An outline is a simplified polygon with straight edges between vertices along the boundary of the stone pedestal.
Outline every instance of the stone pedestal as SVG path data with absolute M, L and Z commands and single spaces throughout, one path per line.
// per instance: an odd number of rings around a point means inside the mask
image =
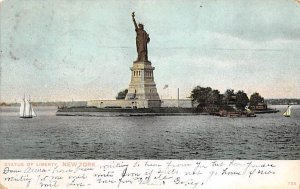
M 128 92 L 126 96 L 125 100 L 131 100 L 134 107 L 141 108 L 160 107 L 161 105 L 161 101 L 157 92 L 156 85 L 154 81 L 154 77 L 153 72 L 155 68 L 153 67 L 152 66 L 150 61 L 143 61 L 139 62 L 135 62 L 133 63 L 133 67 L 129 68 L 131 69 L 131 81 L 129 85 Z

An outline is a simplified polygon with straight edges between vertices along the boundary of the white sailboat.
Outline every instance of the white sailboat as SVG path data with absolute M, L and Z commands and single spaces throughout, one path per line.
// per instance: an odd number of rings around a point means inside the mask
M 249 106 L 245 106 L 245 109 L 247 113 L 252 113 L 252 112 L 249 108 Z
M 287 109 L 283 114 L 285 117 L 290 117 L 291 115 L 291 106 L 288 106 Z
M 32 107 L 30 100 L 29 100 L 24 97 L 21 103 L 20 110 L 20 117 L 23 118 L 30 118 L 35 117 L 37 116 L 35 112 Z

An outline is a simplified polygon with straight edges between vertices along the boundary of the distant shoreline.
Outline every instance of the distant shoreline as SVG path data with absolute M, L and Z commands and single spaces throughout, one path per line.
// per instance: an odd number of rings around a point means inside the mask
M 79 106 L 75 104 L 80 104 L 81 107 L 82 106 L 86 105 L 88 101 L 54 101 L 52 102 L 32 102 L 33 106 L 59 106 L 59 107 L 67 105 L 78 106 Z M 300 99 L 296 98 L 287 98 L 281 99 L 281 98 L 279 99 L 265 99 L 265 103 L 268 105 L 300 105 Z M 0 106 L 20 106 L 20 103 L 12 103 L 2 102 L 1 101 Z M 162 99 L 165 100 L 169 100 L 167 99 Z

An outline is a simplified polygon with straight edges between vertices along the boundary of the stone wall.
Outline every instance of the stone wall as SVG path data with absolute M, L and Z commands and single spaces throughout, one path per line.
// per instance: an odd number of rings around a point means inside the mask
M 117 109 L 117 107 L 126 108 L 132 108 L 132 103 L 131 101 L 123 100 L 90 100 L 92 101 L 88 101 L 87 104 L 88 107 L 94 106 L 100 108 L 116 107 Z
M 164 99 L 160 100 L 162 101 L 161 107 L 176 107 L 189 108 L 193 107 L 192 105 L 192 101 L 189 99 L 179 99 L 179 101 L 177 99 Z M 179 102 L 179 106 L 178 103 L 178 101 Z
M 132 108 L 135 106 L 138 108 L 145 108 L 160 107 L 160 103 L 162 108 L 163 107 L 178 107 L 178 100 L 176 99 L 163 99 L 162 101 L 158 100 L 92 100 L 87 102 L 87 106 L 90 107 L 94 106 L 100 108 Z M 186 108 L 191 108 L 192 104 L 190 99 L 180 99 L 179 102 L 179 107 Z

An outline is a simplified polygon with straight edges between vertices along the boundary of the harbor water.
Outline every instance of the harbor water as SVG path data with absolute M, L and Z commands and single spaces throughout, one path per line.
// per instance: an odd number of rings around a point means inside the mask
M 277 113 L 260 114 L 252 118 L 230 118 L 205 115 L 183 116 L 145 116 L 121 117 L 99 116 L 88 117 L 82 116 L 55 116 L 56 107 L 34 107 L 38 117 L 30 119 L 21 119 L 18 115 L 19 107 L 1 107 L 0 118 L 0 159 L 160 159 L 259 159 L 300 159 L 300 106 L 292 106 L 292 116 L 288 118 L 281 115 L 287 106 L 273 106 L 281 111 Z

